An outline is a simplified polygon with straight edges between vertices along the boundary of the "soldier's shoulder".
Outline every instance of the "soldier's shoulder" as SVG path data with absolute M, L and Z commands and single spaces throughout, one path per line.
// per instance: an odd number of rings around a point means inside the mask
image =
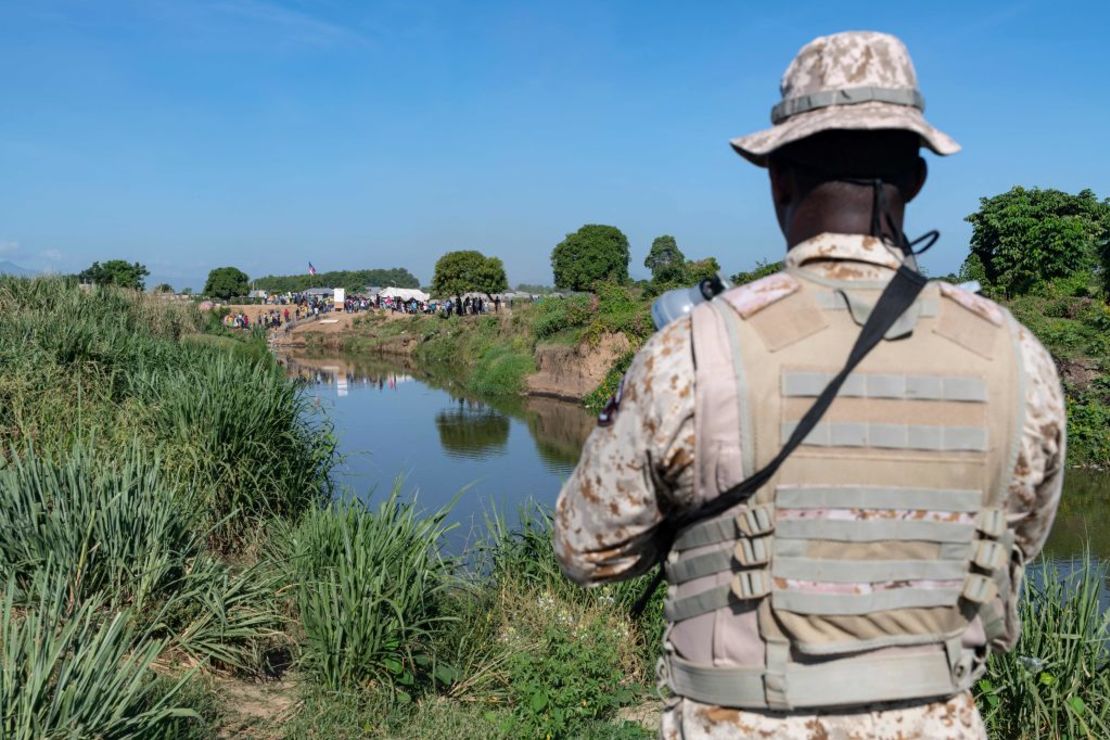
M 997 326 L 1001 326 L 1005 323 L 1007 314 L 1006 310 L 995 302 L 964 287 L 943 281 L 937 281 L 940 296 L 954 303 Z
M 692 321 L 690 315 L 685 315 L 673 321 L 651 335 L 637 353 L 632 367 L 646 373 L 658 372 L 660 365 L 672 365 L 676 362 L 681 362 L 691 356 L 692 336 Z
M 751 282 L 733 287 L 721 295 L 721 299 L 727 302 L 745 319 L 801 289 L 801 283 L 787 271 L 780 271 Z

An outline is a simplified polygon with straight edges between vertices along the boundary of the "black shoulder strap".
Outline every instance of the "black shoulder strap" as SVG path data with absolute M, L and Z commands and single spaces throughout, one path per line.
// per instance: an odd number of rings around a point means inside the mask
M 662 523 L 658 538 L 659 546 L 656 562 L 659 566 L 658 571 L 632 608 L 633 616 L 639 616 L 664 578 L 663 564 L 677 536 L 687 528 L 701 521 L 715 517 L 745 501 L 766 483 L 813 429 L 829 408 L 846 379 L 864 358 L 883 338 L 888 330 L 914 302 L 928 281 L 923 275 L 903 264 L 885 288 L 855 342 L 844 366 L 828 384 L 800 421 L 786 444 L 768 464 L 735 486 L 714 499 Z

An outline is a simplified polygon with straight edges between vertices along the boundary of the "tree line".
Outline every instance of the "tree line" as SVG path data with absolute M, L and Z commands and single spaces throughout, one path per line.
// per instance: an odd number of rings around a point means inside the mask
M 343 288 L 349 292 L 363 292 L 368 286 L 410 288 L 418 288 L 420 283 L 416 276 L 404 268 L 397 267 L 388 269 L 369 269 L 320 272 L 315 275 L 304 274 L 281 276 L 268 275 L 254 279 L 255 288 L 274 293 L 301 292 L 316 287 Z
M 1070 279 L 1089 285 L 1093 279 L 1110 296 L 1110 199 L 1099 200 L 1089 188 L 1074 194 L 1052 189 L 1014 187 L 1007 193 L 980 199 L 980 209 L 965 218 L 973 226 L 969 253 L 958 274 L 944 276 L 951 280 L 977 280 L 989 296 L 1011 298 L 1037 291 L 1049 282 Z M 556 290 L 591 291 L 600 283 L 629 284 L 629 239 L 616 226 L 587 223 L 555 245 L 549 257 Z M 509 289 L 503 261 L 475 250 L 459 250 L 445 253 L 436 263 L 431 289 L 437 296 L 458 296 L 471 291 L 492 295 Z M 419 280 L 405 268 L 329 271 L 315 275 L 264 276 L 254 280 L 255 287 L 271 292 L 300 292 L 312 287 L 333 287 L 358 292 L 371 285 L 418 288 Z M 652 277 L 643 286 L 649 294 L 697 282 L 720 271 L 716 258 L 688 260 L 673 235 L 665 234 L 654 239 L 644 262 Z M 149 273 L 141 263 L 115 259 L 94 263 L 77 275 L 81 282 L 117 285 L 141 290 Z M 220 267 L 211 271 L 203 293 L 226 300 L 249 292 L 249 277 L 236 267 Z M 760 262 L 750 271 L 732 275 L 733 282 L 748 282 L 781 269 L 782 262 Z

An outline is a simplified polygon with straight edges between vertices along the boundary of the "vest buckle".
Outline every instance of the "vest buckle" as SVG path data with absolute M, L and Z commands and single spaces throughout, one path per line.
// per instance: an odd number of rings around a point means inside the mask
M 763 570 L 753 570 L 751 571 L 742 571 L 735 574 L 732 580 L 730 588 L 732 594 L 741 600 L 750 600 L 760 598 L 770 593 L 770 579 L 768 573 Z
M 739 530 L 744 534 L 752 537 L 769 533 L 774 530 L 774 524 L 772 506 L 764 504 L 743 508 L 736 516 L 736 524 Z
M 975 554 L 973 560 L 975 565 L 990 572 L 996 571 L 1004 567 L 1008 562 L 1009 554 L 1001 543 L 991 540 L 979 540 L 976 544 Z
M 742 566 L 753 566 L 768 563 L 770 556 L 768 541 L 769 537 L 761 537 L 753 538 L 743 537 L 738 540 L 734 550 L 734 557 Z
M 979 574 L 969 574 L 965 579 L 961 594 L 963 598 L 974 603 L 981 604 L 987 603 L 993 600 L 998 594 L 998 587 L 994 580 L 986 576 Z

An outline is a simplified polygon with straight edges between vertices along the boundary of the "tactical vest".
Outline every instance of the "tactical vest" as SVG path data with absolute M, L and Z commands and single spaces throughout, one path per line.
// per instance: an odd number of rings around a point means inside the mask
M 742 505 L 680 533 L 666 562 L 668 630 L 662 676 L 676 694 L 713 705 L 774 710 L 831 707 L 946 697 L 967 689 L 984 671 L 989 642 L 1016 638 L 1012 603 L 1022 564 L 1003 512 L 1023 424 L 1023 376 L 1014 320 L 996 305 L 946 284 L 931 283 L 849 378 L 824 417 L 774 477 Z M 795 270 L 731 290 L 694 310 L 692 318 L 696 382 L 696 493 L 699 502 L 712 499 L 769 462 L 843 362 L 885 284 L 827 280 Z

